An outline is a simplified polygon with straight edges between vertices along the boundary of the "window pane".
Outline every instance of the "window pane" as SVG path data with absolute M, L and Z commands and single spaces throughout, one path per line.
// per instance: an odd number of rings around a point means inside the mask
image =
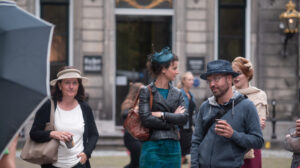
M 236 57 L 239 56 L 245 57 L 245 6 L 241 5 L 242 6 L 238 6 L 230 4 L 231 5 L 221 6 L 220 4 L 219 11 L 219 58 L 221 59 L 225 59 L 231 61 Z M 243 1 L 231 1 L 227 0 L 221 2 L 226 3 L 224 2 L 229 3 L 229 2 L 234 3 L 241 2 Z
M 228 8 L 230 9 L 224 8 L 226 9 L 222 8 L 224 9 L 220 9 L 220 34 L 223 35 L 227 35 L 240 36 L 240 38 L 243 34 L 244 26 L 244 11 L 241 9 L 236 9 Z
M 220 38 L 221 40 L 220 39 L 219 59 L 225 59 L 231 61 L 233 61 L 234 58 L 238 56 L 244 56 L 240 54 L 243 53 L 243 39 L 224 38 Z
M 145 68 L 147 54 L 150 54 L 152 51 L 152 43 L 155 50 L 159 50 L 167 45 L 170 45 L 171 41 L 171 17 L 153 17 L 123 16 L 125 17 L 119 16 L 117 18 L 117 69 L 128 70 L 141 70 Z
M 55 35 L 54 34 L 52 41 L 51 51 L 50 62 L 66 62 L 67 58 L 66 57 L 66 47 L 67 49 L 66 42 L 66 38 L 65 36 Z
M 53 0 L 44 0 L 42 1 L 41 2 L 41 17 L 47 21 L 55 25 L 54 30 L 51 48 L 50 63 L 51 69 L 50 67 L 51 72 L 50 79 L 51 79 L 55 78 L 56 73 L 59 68 L 68 64 L 68 12 L 68 8 L 69 4 L 65 0 L 61 1 Z

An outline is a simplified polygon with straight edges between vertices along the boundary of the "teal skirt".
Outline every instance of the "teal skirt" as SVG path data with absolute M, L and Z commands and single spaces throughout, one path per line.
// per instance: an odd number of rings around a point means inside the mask
M 157 141 L 147 141 L 143 143 L 140 158 L 140 168 L 164 168 L 168 167 L 173 168 L 180 168 L 181 164 L 181 152 L 180 145 L 179 141 L 173 140 L 161 140 Z

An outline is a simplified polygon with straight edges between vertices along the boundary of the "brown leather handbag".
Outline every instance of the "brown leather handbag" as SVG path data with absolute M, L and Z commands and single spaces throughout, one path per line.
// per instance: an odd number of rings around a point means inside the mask
M 36 142 L 32 140 L 31 139 L 29 135 L 28 135 L 20 157 L 24 160 L 28 162 L 41 165 L 45 164 L 49 164 L 53 163 L 57 161 L 57 154 L 59 145 L 59 141 L 55 139 L 51 139 L 50 141 L 41 143 Z M 54 125 L 54 104 L 52 100 L 51 101 L 51 105 L 50 122 L 46 123 L 45 130 L 55 130 Z
M 123 125 L 126 130 L 135 138 L 141 141 L 145 141 L 149 139 L 150 138 L 149 129 L 150 128 L 145 128 L 142 124 L 139 114 L 140 113 L 136 110 L 134 110 L 136 106 L 138 106 L 137 101 L 138 103 L 139 97 L 139 93 L 132 108 L 129 110 L 128 115 L 125 120 Z M 150 97 L 150 109 L 152 109 L 153 98 L 152 91 L 150 86 L 148 86 Z

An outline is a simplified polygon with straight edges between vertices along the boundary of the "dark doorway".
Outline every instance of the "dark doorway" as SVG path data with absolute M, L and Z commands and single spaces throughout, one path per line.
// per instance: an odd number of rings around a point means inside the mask
M 245 57 L 245 29 L 246 19 L 245 15 L 246 11 L 246 0 L 219 0 L 219 55 L 218 59 L 225 59 L 231 61 L 236 57 L 239 56 Z
M 146 69 L 147 55 L 151 54 L 153 51 L 157 51 L 166 46 L 171 46 L 172 42 L 172 16 L 116 16 L 117 23 L 116 36 L 117 37 L 116 41 L 116 53 L 117 57 L 116 62 L 117 67 L 116 72 L 116 125 L 122 125 L 121 111 L 120 107 L 128 92 L 130 82 L 141 82 L 147 84 L 152 80 Z

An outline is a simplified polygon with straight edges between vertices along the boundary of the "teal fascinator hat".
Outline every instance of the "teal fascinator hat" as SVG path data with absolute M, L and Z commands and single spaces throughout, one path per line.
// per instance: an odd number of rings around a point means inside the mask
M 173 59 L 174 57 L 169 47 L 167 47 L 163 48 L 160 52 L 155 52 L 151 57 L 151 62 L 164 63 L 169 61 Z

